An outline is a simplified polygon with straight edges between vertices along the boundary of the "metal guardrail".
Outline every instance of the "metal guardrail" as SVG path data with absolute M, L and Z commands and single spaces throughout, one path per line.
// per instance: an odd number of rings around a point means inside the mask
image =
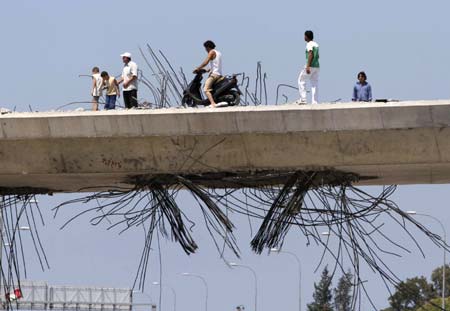
M 28 281 L 22 281 L 20 288 L 22 297 L 16 300 L 11 301 L 7 301 L 6 297 L 0 297 L 0 310 L 5 309 L 16 308 L 22 310 L 60 310 L 99 311 L 132 311 L 135 307 L 150 306 L 152 310 L 156 310 L 156 305 L 149 303 L 133 303 L 132 289 L 114 288 L 86 287 L 60 286 L 49 286 L 46 282 Z
M 128 310 L 134 310 L 133 307 L 141 307 L 150 306 L 152 311 L 156 311 L 156 305 L 152 303 L 117 303 L 113 304 L 101 303 L 83 303 L 71 302 L 69 301 L 64 303 L 52 301 L 40 301 L 26 302 L 17 300 L 19 301 L 11 302 L 12 307 L 22 310 L 89 310 L 111 310 L 115 311 L 124 310 L 124 306 Z M 4 301 L 0 302 L 0 310 L 11 309 L 7 306 L 10 305 Z

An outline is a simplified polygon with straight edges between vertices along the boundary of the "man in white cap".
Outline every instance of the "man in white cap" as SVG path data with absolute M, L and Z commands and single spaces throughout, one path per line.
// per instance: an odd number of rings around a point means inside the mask
M 138 67 L 136 63 L 131 60 L 131 54 L 128 52 L 121 54 L 124 65 L 121 78 L 117 82 L 119 84 L 123 82 L 123 97 L 126 109 L 129 109 L 138 106 L 137 98 L 138 82 Z

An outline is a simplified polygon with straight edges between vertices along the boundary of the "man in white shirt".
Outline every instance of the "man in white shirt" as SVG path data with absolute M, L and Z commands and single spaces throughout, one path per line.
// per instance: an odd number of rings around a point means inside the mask
M 215 49 L 216 45 L 212 41 L 208 40 L 203 44 L 208 55 L 206 59 L 194 70 L 194 73 L 199 70 L 203 68 L 209 64 L 210 69 L 206 70 L 209 72 L 209 76 L 205 82 L 204 89 L 205 94 L 209 100 L 212 108 L 217 106 L 212 95 L 213 87 L 214 83 L 215 83 L 222 78 L 222 53 Z
M 138 82 L 138 67 L 136 63 L 131 60 L 131 54 L 128 52 L 121 54 L 124 65 L 121 78 L 119 78 L 118 82 L 117 80 L 118 84 L 123 83 L 123 97 L 126 109 L 129 109 L 138 106 L 137 98 Z

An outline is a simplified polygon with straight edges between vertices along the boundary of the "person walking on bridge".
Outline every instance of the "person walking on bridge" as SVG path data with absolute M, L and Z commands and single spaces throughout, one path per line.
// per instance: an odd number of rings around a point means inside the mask
M 209 76 L 205 82 L 204 89 L 205 94 L 209 100 L 212 108 L 217 106 L 212 95 L 213 85 L 222 78 L 222 53 L 215 49 L 216 46 L 213 41 L 208 40 L 203 44 L 205 49 L 208 54 L 206 58 L 198 67 L 194 69 L 194 73 L 202 69 L 209 64 L 209 69 L 206 71 L 209 72 Z
M 307 30 L 304 35 L 304 39 L 306 42 L 306 63 L 305 67 L 301 72 L 299 76 L 298 81 L 300 96 L 300 104 L 306 104 L 307 101 L 306 96 L 306 82 L 309 80 L 311 86 L 312 100 L 313 105 L 318 103 L 319 83 L 319 74 L 320 70 L 319 59 L 319 45 L 314 41 L 314 35 L 311 30 Z

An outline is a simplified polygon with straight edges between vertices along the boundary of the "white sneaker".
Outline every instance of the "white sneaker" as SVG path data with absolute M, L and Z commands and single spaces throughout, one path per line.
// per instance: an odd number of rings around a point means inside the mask
M 229 105 L 228 102 L 223 101 L 223 102 L 216 103 L 216 106 L 214 107 L 225 107 Z
M 307 104 L 306 100 L 302 100 L 300 99 L 294 102 L 294 103 L 299 105 L 303 105 Z

